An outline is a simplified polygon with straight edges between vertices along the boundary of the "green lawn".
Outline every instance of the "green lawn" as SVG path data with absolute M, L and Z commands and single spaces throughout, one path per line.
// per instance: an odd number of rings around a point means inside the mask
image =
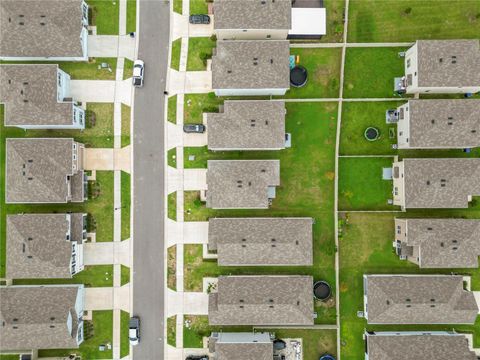
M 131 107 L 122 103 L 121 106 L 121 147 L 124 147 L 130 145 L 130 138 L 131 118 Z
M 115 76 L 117 63 L 117 58 L 90 58 L 88 62 L 58 62 L 60 68 L 66 72 L 70 75 L 72 80 L 115 80 Z M 107 68 L 102 68 L 100 64 L 107 64 L 110 66 Z
M 122 265 L 121 266 L 121 286 L 122 286 L 130 282 L 130 268 L 126 266 Z
M 91 17 L 89 23 L 92 25 L 96 25 L 97 29 L 97 35 L 119 35 L 119 1 L 105 0 L 88 0 L 87 3 L 90 8 L 90 13 Z
M 168 161 L 168 165 L 174 168 L 176 168 L 177 167 L 176 162 L 176 148 L 170 148 L 167 153 Z
M 125 80 L 132 77 L 133 75 L 133 67 L 134 63 L 132 60 L 125 58 L 124 61 L 123 76 L 123 80 Z
M 314 267 L 246 267 L 232 268 L 218 267 L 216 262 L 202 261 L 201 247 L 194 245 L 185 245 L 185 257 L 184 280 L 186 290 L 200 290 L 202 277 L 230 273 L 241 274 L 311 274 L 317 279 L 326 279 L 334 286 L 334 270 L 333 266 L 335 249 L 334 242 L 333 208 L 334 194 L 334 163 L 337 103 L 287 103 L 286 131 L 292 134 L 292 148 L 279 151 L 251 152 L 213 152 L 206 155 L 211 159 L 281 159 L 281 185 L 277 189 L 276 198 L 269 210 L 216 210 L 208 209 L 200 201 L 198 192 L 185 192 L 185 221 L 203 221 L 212 216 L 308 216 L 315 218 L 314 233 Z M 335 321 L 334 303 L 328 307 L 317 306 L 316 310 L 319 314 L 318 322 L 331 323 Z
M 136 11 L 137 5 L 136 0 L 127 0 L 127 15 L 126 32 L 128 33 L 137 31 L 136 30 Z
M 456 0 L 452 2 L 445 0 L 408 0 L 396 1 L 374 0 L 351 0 L 349 10 L 349 25 L 348 34 L 349 42 L 413 42 L 418 39 L 453 39 L 478 38 L 480 33 L 480 2 L 472 0 Z
M 167 318 L 167 344 L 174 347 L 176 346 L 176 316 L 172 316 L 172 317 Z
M 19 354 L 0 354 L 0 360 L 19 360 Z
M 392 331 L 425 330 L 453 330 L 447 326 L 368 326 L 365 320 L 357 317 L 356 312 L 363 309 L 363 285 L 362 278 L 363 274 L 410 274 L 415 273 L 436 274 L 449 274 L 453 271 L 464 274 L 473 275 L 472 284 L 473 290 L 480 290 L 480 269 L 457 270 L 447 269 L 425 269 L 421 270 L 415 265 L 409 262 L 400 260 L 394 252 L 392 245 L 394 237 L 394 214 L 352 213 L 345 213 L 340 227 L 341 233 L 339 237 L 340 265 L 340 308 L 342 355 L 342 359 L 355 360 L 362 358 L 364 351 L 364 343 L 362 336 L 364 330 L 388 330 Z M 476 345 L 480 346 L 480 316 L 474 326 L 455 326 L 455 330 L 471 332 L 477 330 L 474 337 Z M 412 216 L 408 213 L 396 213 L 400 217 Z M 437 213 L 430 216 L 438 216 Z
M 207 14 L 208 10 L 207 2 L 204 0 L 188 0 L 190 1 L 190 14 Z
M 13 280 L 13 285 L 39 285 L 62 284 L 83 284 L 87 287 L 113 287 L 113 265 L 96 265 L 94 266 L 85 266 L 84 270 L 75 275 L 70 279 L 21 279 Z
M 341 48 L 291 48 L 291 55 L 299 56 L 299 64 L 307 69 L 308 73 L 308 80 L 306 85 L 300 88 L 291 87 L 285 96 L 288 98 L 339 98 L 339 85 L 341 58 Z
M 344 98 L 389 98 L 394 97 L 394 77 L 399 77 L 404 75 L 404 59 L 398 56 L 398 52 L 406 50 L 403 48 L 347 48 L 345 63 L 345 67 Z
M 392 149 L 392 144 L 397 144 L 397 136 L 396 134 L 397 128 L 395 124 L 387 124 L 385 120 L 385 113 L 387 109 L 393 109 L 402 104 L 402 102 L 344 102 L 343 105 L 341 130 L 340 147 L 340 155 L 380 155 L 397 154 L 396 150 Z M 377 128 L 380 132 L 380 138 L 373 142 L 365 139 L 364 134 L 366 128 L 371 126 Z
M 176 192 L 172 192 L 174 193 L 168 194 L 168 218 L 172 220 L 176 221 Z
M 202 112 L 218 112 L 218 106 L 223 104 L 223 99 L 216 97 L 214 93 L 210 93 L 206 94 L 185 94 L 184 101 L 184 124 L 195 123 L 202 123 Z
M 39 350 L 38 355 L 41 357 L 66 357 L 70 354 L 74 353 L 82 357 L 82 359 L 112 359 L 112 350 L 99 351 L 99 346 L 102 345 L 112 344 L 113 336 L 113 311 L 109 310 L 105 311 L 93 311 L 93 321 L 84 321 L 84 334 L 85 340 L 78 349 L 59 349 Z
M 202 71 L 206 70 L 207 59 L 211 59 L 212 55 L 212 51 L 216 44 L 215 40 L 211 38 L 207 37 L 190 37 L 188 46 L 187 71 Z
M 176 124 L 177 103 L 177 95 L 175 95 L 168 98 L 168 105 L 167 120 L 172 123 L 175 124 Z
M 376 158 L 372 157 L 364 158 L 356 157 L 349 158 L 339 158 L 339 193 L 338 206 L 339 210 L 398 210 L 399 208 L 387 204 L 387 200 L 393 198 L 392 193 L 393 185 L 391 180 L 382 180 L 382 168 L 392 166 L 393 158 L 389 157 Z
M 171 62 L 170 67 L 175 70 L 179 70 L 180 61 L 181 49 L 181 44 L 182 40 L 183 39 L 179 38 L 172 42 L 171 58 Z
M 183 1 L 181 0 L 173 0 L 173 11 L 179 14 L 182 14 L 183 5 Z
M 129 355 L 130 346 L 129 341 L 129 324 L 130 314 L 127 312 L 122 310 L 121 313 L 121 319 L 120 317 L 121 322 L 120 325 L 121 329 L 120 356 L 122 358 L 123 358 L 128 355 Z
M 130 238 L 130 224 L 131 202 L 131 175 L 121 170 L 121 240 L 125 240 Z
M 167 249 L 167 284 L 168 288 L 169 288 L 176 291 L 176 257 L 177 249 L 176 245 L 172 246 Z
M 345 7 L 345 0 L 323 0 L 323 4 L 326 9 L 327 17 L 327 31 L 326 35 L 322 36 L 321 42 L 325 42 L 329 43 L 334 42 L 343 42 L 343 34 L 344 28 L 343 19 L 343 15 Z

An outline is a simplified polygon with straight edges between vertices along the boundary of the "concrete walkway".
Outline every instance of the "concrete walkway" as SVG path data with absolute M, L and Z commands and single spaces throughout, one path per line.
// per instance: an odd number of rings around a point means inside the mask
M 127 146 L 121 149 L 99 148 L 85 148 L 84 155 L 84 170 L 105 170 L 107 171 L 120 170 L 130 173 L 131 161 L 131 146 Z
M 130 257 L 130 240 L 123 240 L 125 241 L 106 242 L 84 243 L 84 261 L 85 265 L 105 265 L 118 263 L 130 267 L 131 260 Z

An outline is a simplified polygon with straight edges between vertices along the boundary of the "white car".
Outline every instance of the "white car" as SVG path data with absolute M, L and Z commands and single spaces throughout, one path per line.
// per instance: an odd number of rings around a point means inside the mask
M 129 323 L 129 341 L 132 346 L 134 346 L 138 344 L 140 340 L 140 321 L 138 317 L 135 316 L 130 318 Z
M 143 87 L 144 79 L 144 70 L 145 64 L 144 66 L 144 61 L 140 60 L 135 60 L 133 68 L 133 79 L 132 77 L 133 86 L 138 87 Z

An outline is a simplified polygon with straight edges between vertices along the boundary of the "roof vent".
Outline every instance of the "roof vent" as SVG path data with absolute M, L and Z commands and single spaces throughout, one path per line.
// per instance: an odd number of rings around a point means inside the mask
M 232 70 L 227 70 L 227 74 L 228 72 L 229 74 L 232 73 Z
M 19 25 L 24 25 L 24 22 L 19 22 Z
M 432 124 L 435 124 L 435 120 L 433 118 L 431 121 Z
M 40 22 L 40 25 L 43 26 L 46 24 L 44 22 Z
M 262 5 L 267 4 L 265 3 L 267 2 L 262 0 L 261 3 Z
M 443 58 L 439 58 L 439 63 L 442 63 L 443 62 Z
M 470 133 L 476 133 L 476 130 L 474 129 L 470 131 L 472 132 Z
M 426 183 L 428 185 L 430 185 L 430 181 L 428 179 Z
M 254 61 L 253 64 L 254 66 L 258 65 L 258 62 Z
M 28 255 L 27 258 L 32 259 L 33 257 L 34 256 Z
M 265 169 L 261 169 L 261 172 L 264 173 L 267 171 Z
M 434 229 L 431 227 L 427 227 L 427 231 L 428 230 L 430 231 Z
M 25 253 L 26 249 L 26 245 L 24 244 L 22 244 L 22 252 Z

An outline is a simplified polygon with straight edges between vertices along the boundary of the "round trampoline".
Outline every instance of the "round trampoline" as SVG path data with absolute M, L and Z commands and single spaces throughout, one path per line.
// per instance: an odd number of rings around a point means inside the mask
M 281 340 L 282 339 L 278 339 L 273 341 L 273 345 L 274 349 L 278 351 L 282 350 L 286 348 L 286 344 L 285 341 Z
M 316 299 L 323 301 L 325 301 L 329 299 L 331 295 L 331 288 L 329 284 L 325 281 L 321 280 L 323 281 L 319 281 L 315 282 L 313 289 L 314 295 Z
M 378 139 L 380 135 L 380 133 L 378 129 L 374 127 L 369 127 L 365 130 L 364 135 L 365 139 L 369 141 L 374 141 Z
M 319 360 L 335 360 L 335 358 L 331 355 L 328 354 L 321 356 Z
M 297 65 L 290 70 L 290 82 L 291 86 L 296 87 L 303 87 L 307 82 L 307 71 L 304 67 Z

